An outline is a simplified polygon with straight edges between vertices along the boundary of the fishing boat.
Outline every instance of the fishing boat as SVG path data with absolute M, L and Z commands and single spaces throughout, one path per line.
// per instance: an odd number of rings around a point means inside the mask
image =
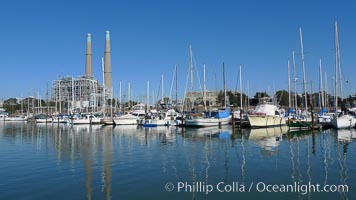
M 115 125 L 137 125 L 139 121 L 145 118 L 146 114 L 145 109 L 145 105 L 141 104 L 140 104 L 133 106 L 133 111 L 127 114 L 113 118 Z
M 170 109 L 165 112 L 161 113 L 157 113 L 153 115 L 149 118 L 144 120 L 143 126 L 146 127 L 166 126 L 171 126 L 169 125 L 178 126 L 182 123 L 181 122 L 180 118 L 182 117 L 180 113 L 176 112 L 174 109 Z
M 279 109 L 274 101 L 271 101 L 271 99 L 267 97 L 260 99 L 260 102 L 252 113 L 248 115 L 248 119 L 252 128 L 272 127 L 275 126 L 282 126 L 286 125 L 286 123 L 284 115 L 283 110 Z

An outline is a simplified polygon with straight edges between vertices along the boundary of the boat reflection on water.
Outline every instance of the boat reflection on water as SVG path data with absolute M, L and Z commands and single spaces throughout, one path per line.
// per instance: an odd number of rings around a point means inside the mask
M 278 154 L 278 147 L 283 138 L 283 134 L 286 134 L 288 131 L 288 127 L 284 126 L 280 127 L 279 127 L 260 129 L 248 129 L 250 130 L 248 140 L 251 141 L 255 142 L 260 148 L 261 146 L 261 151 L 262 155 L 267 156 L 273 156 Z
M 206 137 L 211 138 L 230 139 L 230 138 L 232 134 L 232 128 L 229 126 L 224 126 L 220 127 L 215 127 L 197 128 L 186 128 L 182 129 L 182 133 L 184 137 L 193 138 L 204 138 Z
M 356 140 L 356 133 L 355 129 L 337 129 L 339 130 L 335 130 L 333 131 L 337 131 L 337 137 L 339 141 L 348 142 L 352 142 L 350 141 Z
M 325 185 L 338 181 L 339 185 L 346 185 L 350 186 L 351 183 L 349 177 L 349 165 L 347 160 L 350 159 L 348 155 L 349 144 L 356 141 L 355 135 L 356 131 L 353 129 L 328 129 L 321 132 L 303 131 L 294 132 L 288 135 L 289 136 L 291 167 L 291 177 L 293 182 L 314 182 L 319 181 Z M 321 169 L 323 173 L 318 176 L 314 176 L 312 180 L 314 172 L 313 170 L 315 163 L 322 163 Z M 340 199 L 350 199 L 347 191 L 341 190 L 338 194 Z M 306 197 L 311 198 L 312 194 L 310 192 Z M 304 196 L 298 193 L 298 196 L 302 198 Z M 324 197 L 329 198 L 326 194 Z M 318 148 L 318 152 L 314 150 Z M 306 166 L 304 165 L 306 161 Z
M 97 125 L 83 124 L 79 124 L 77 125 L 66 125 L 73 131 L 75 132 L 73 133 L 90 133 L 98 131 L 104 127 L 101 125 Z

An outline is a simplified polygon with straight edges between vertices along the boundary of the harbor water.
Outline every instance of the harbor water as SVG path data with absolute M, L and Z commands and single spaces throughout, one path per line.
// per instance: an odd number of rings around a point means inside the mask
M 219 128 L 190 128 L 164 127 L 146 128 L 134 126 L 119 126 L 48 124 L 42 124 L 15 122 L 0 122 L 0 199 L 168 199 L 266 199 L 270 198 L 287 199 L 356 199 L 356 133 L 355 129 L 296 132 L 289 133 L 287 127 L 281 128 L 231 130 L 231 126 Z

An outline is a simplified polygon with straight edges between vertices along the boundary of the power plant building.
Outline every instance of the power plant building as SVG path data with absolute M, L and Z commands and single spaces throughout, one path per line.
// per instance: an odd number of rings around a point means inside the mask
M 92 73 L 92 54 L 91 35 L 89 32 L 87 36 L 86 53 L 86 59 L 85 74 L 81 76 L 77 77 L 62 77 L 54 81 L 52 87 L 52 99 L 56 104 L 56 108 L 58 113 L 62 113 L 83 112 L 99 112 L 101 108 L 110 97 L 111 93 L 111 69 L 110 46 L 110 40 L 109 31 L 106 31 L 106 35 L 104 57 L 104 84 L 100 84 L 98 80 L 95 79 Z M 110 86 L 106 87 L 105 85 Z
M 97 112 L 98 108 L 102 106 L 104 101 L 102 101 L 108 97 L 104 97 L 104 90 L 102 85 L 98 81 L 91 77 L 83 76 L 79 77 L 64 77 L 54 81 L 52 89 L 52 100 L 57 103 L 57 108 L 59 113 L 70 110 L 70 111 L 87 112 Z

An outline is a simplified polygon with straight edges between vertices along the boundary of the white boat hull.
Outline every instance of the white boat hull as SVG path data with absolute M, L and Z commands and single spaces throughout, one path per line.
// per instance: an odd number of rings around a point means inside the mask
M 142 125 L 145 126 L 150 127 L 161 126 L 170 125 L 167 123 L 170 123 L 166 120 L 162 119 L 146 119 L 144 124 Z
M 4 121 L 27 121 L 27 118 L 19 117 L 6 117 L 5 116 Z
M 231 120 L 231 116 L 230 116 L 226 118 L 202 118 L 186 119 L 184 122 L 184 126 L 193 126 L 202 127 L 215 126 L 224 125 L 228 125 Z
M 351 128 L 355 127 L 356 121 L 356 119 L 353 117 L 349 115 L 343 115 L 337 118 L 333 118 L 331 121 L 331 123 L 333 127 L 338 129 L 347 128 Z
M 100 119 L 94 119 L 90 120 L 86 119 L 74 119 L 76 120 L 72 120 L 72 124 L 74 125 L 85 124 L 100 124 Z
M 53 121 L 51 122 L 56 123 L 68 123 L 71 121 L 68 119 L 53 119 Z
M 36 119 L 36 123 L 52 123 L 53 119 L 52 118 L 49 118 L 45 119 Z
M 136 121 L 141 119 L 139 118 L 117 118 L 113 120 L 116 126 L 117 125 L 136 125 L 139 123 Z
M 267 115 L 250 115 L 249 114 L 248 119 L 252 128 L 272 127 L 275 126 L 282 126 L 286 125 L 286 122 L 284 117 Z

